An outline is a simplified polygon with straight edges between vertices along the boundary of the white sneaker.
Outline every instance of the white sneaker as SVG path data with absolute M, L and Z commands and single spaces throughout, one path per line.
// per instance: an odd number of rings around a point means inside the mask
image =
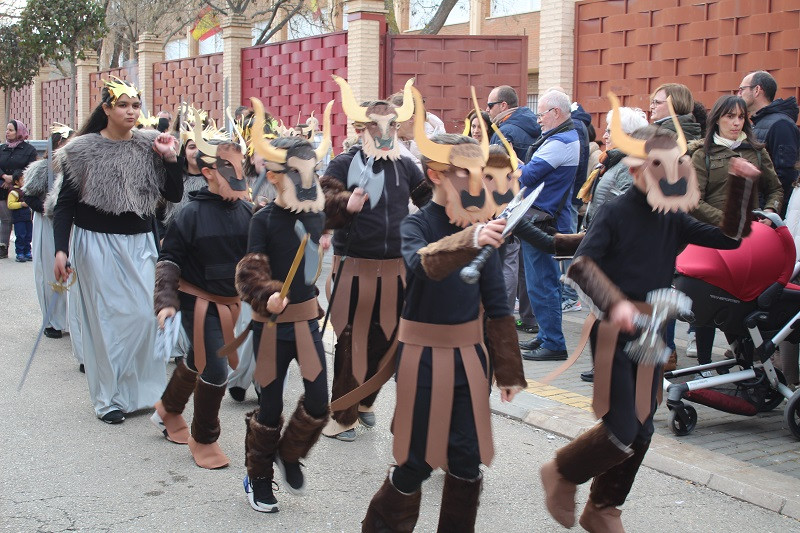
M 582 307 L 580 301 L 569 299 L 562 302 L 562 313 L 573 312 L 577 312 L 582 311 Z
M 694 333 L 691 333 L 687 343 L 686 352 L 686 356 L 692 358 L 697 358 L 697 350 L 696 341 Z
M 700 372 L 700 376 L 703 378 L 709 378 L 713 377 L 714 374 L 709 370 L 705 370 Z

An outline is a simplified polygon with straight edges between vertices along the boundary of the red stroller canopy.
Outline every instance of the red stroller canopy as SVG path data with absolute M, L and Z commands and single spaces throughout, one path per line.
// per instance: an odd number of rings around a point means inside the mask
M 690 245 L 677 257 L 676 268 L 680 274 L 702 280 L 722 289 L 743 301 L 752 301 L 776 281 L 786 286 L 792 273 L 796 258 L 793 238 L 788 227 L 772 228 L 758 222 L 753 222 L 751 235 L 741 241 L 740 248 L 732 250 L 720 250 Z

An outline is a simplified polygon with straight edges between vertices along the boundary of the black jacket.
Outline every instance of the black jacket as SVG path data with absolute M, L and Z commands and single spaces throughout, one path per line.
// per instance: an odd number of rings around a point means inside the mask
M 787 205 L 792 192 L 792 184 L 798 177 L 798 171 L 795 166 L 799 159 L 800 145 L 800 132 L 796 124 L 799 112 L 797 102 L 794 96 L 786 99 L 777 99 L 751 116 L 754 132 L 758 141 L 764 143 L 772 161 L 779 179 L 783 185 L 785 202 L 783 206 Z M 787 211 L 784 206 L 783 215 Z
M 29 143 L 24 141 L 14 148 L 10 148 L 6 143 L 0 145 L 0 173 L 10 175 L 16 170 L 23 170 L 31 163 L 37 160 L 37 150 Z M 0 188 L 0 199 L 5 201 L 8 196 L 9 189 Z

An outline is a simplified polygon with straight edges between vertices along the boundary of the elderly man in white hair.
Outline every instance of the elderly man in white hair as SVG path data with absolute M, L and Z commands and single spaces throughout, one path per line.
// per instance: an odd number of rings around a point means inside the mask
M 530 191 L 541 183 L 546 185 L 534 204 L 534 223 L 542 229 L 550 229 L 570 234 L 571 223 L 568 205 L 580 157 L 580 142 L 570 115 L 570 99 L 561 91 L 549 91 L 540 98 L 536 115 L 543 133 L 533 146 L 531 160 L 523 167 L 520 183 Z M 539 323 L 539 333 L 534 340 L 521 344 L 523 359 L 537 361 L 565 360 L 567 356 L 566 346 L 561 324 L 562 319 L 560 273 L 556 259 L 523 241 L 522 251 L 528 295 L 535 315 Z

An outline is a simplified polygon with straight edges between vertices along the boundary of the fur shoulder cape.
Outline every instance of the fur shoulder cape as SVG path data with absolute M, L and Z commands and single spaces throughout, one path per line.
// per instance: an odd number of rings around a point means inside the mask
M 133 212 L 142 217 L 155 215 L 157 203 L 161 196 L 160 189 L 164 186 L 166 175 L 162 160 L 153 148 L 153 143 L 159 132 L 147 130 L 133 130 L 131 140 L 117 141 L 107 139 L 98 133 L 79 136 L 56 152 L 54 160 L 55 169 L 64 173 L 66 177 L 80 192 L 80 201 L 94 207 L 103 212 L 118 215 L 125 212 Z
M 33 162 L 24 170 L 24 183 L 22 190 L 26 196 L 33 196 L 40 197 L 45 195 L 48 191 L 48 177 L 49 159 L 42 159 Z

